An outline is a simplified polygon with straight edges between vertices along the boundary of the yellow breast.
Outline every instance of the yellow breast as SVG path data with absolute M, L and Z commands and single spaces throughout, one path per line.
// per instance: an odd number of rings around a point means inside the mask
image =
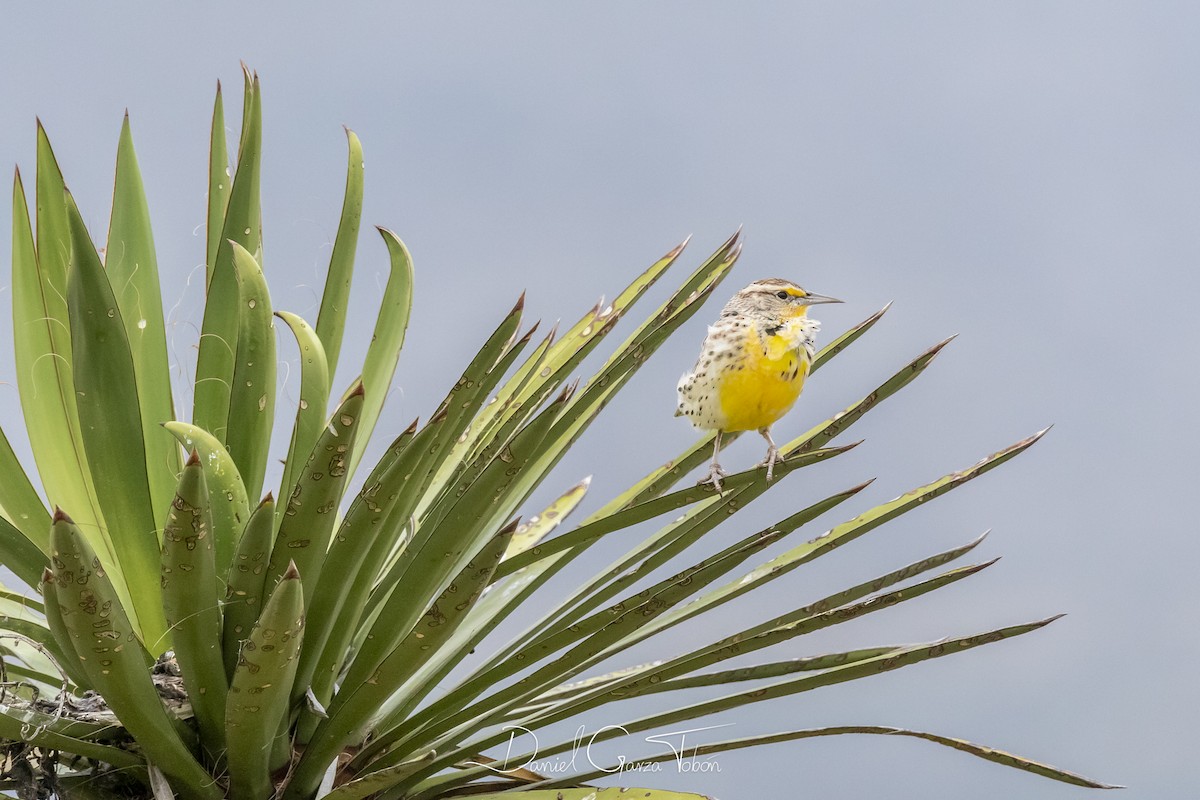
M 724 431 L 755 430 L 769 426 L 783 416 L 793 406 L 800 394 L 810 366 L 807 352 L 788 336 L 772 335 L 759 336 L 757 331 L 750 329 L 747 333 L 740 355 L 724 368 L 717 387 L 718 400 L 725 420 Z

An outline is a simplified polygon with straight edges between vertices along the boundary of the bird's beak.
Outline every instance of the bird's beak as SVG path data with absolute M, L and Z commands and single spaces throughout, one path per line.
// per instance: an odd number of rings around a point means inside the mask
M 839 299 L 810 292 L 808 292 L 804 297 L 800 299 L 801 304 L 806 306 L 815 304 L 838 303 L 844 302 Z

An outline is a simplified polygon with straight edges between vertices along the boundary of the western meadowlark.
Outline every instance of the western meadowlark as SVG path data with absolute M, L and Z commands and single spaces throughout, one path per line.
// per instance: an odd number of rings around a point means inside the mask
M 719 460 L 722 433 L 757 430 L 769 444 L 765 461 L 767 482 L 773 480 L 773 467 L 779 456 L 769 428 L 793 406 L 801 392 L 815 352 L 815 334 L 819 329 L 819 322 L 807 318 L 808 306 L 842 301 L 807 291 L 786 279 L 759 279 L 737 293 L 725 306 L 718 321 L 710 327 L 694 369 L 681 377 L 677 387 L 678 404 L 675 416 L 688 416 L 696 428 L 716 431 L 713 456 L 708 476 L 700 483 L 712 483 L 719 492 L 726 472 L 720 467 Z

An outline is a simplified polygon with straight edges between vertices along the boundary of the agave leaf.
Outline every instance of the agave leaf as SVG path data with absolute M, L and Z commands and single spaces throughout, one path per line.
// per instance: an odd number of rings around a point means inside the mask
M 230 797 L 234 800 L 253 800 L 273 796 L 269 762 L 272 741 L 289 708 L 289 699 L 303 634 L 303 590 L 298 571 L 290 565 L 273 591 L 249 637 L 243 645 L 228 693 L 226 717 L 226 729 L 229 747 L 227 755 L 230 779 Z
M 800 672 L 819 671 L 897 652 L 903 647 L 895 645 L 858 649 L 748 666 L 650 683 L 641 690 L 640 695 L 711 686 L 721 686 L 732 683 L 778 677 Z M 613 685 L 630 677 L 644 675 L 662 662 L 652 662 L 608 673 L 582 681 L 562 685 L 546 692 L 531 706 L 513 711 L 513 717 L 526 717 L 544 713 L 556 705 L 570 700 L 602 685 Z
M 384 658 L 413 627 L 425 609 L 422 605 L 412 603 L 410 598 L 437 596 L 445 587 L 451 578 L 480 548 L 488 535 L 486 506 L 494 504 L 494 498 L 503 497 L 505 489 L 523 466 L 529 455 L 553 420 L 557 408 L 552 406 L 538 416 L 487 469 L 425 541 L 413 540 L 401 555 L 401 560 L 392 572 L 397 578 L 388 584 L 390 593 L 382 605 L 376 621 L 348 671 L 344 685 L 355 685 L 374 673 Z M 561 406 L 566 398 L 560 398 L 556 405 Z
M 780 451 L 786 455 L 802 452 L 823 446 L 835 437 L 842 433 L 881 401 L 896 393 L 919 375 L 954 337 L 949 337 L 930 348 L 900 370 L 868 395 L 784 446 Z
M 122 724 L 139 743 L 144 753 L 177 782 L 176 789 L 186 797 L 216 800 L 223 795 L 190 753 L 186 741 L 192 739 L 188 728 L 166 712 L 146 667 L 145 653 L 111 583 L 90 546 L 69 518 L 60 512 L 55 515 L 51 536 L 54 563 L 53 586 L 70 640 L 91 683 L 103 696 Z
M 211 281 L 220 244 L 232 185 L 226 139 L 224 112 L 221 85 L 218 80 L 214 103 L 210 136 L 208 191 L 206 266 L 206 290 Z
M 436 650 L 453 634 L 488 583 L 491 575 L 510 542 L 516 527 L 514 523 L 499 532 L 476 553 L 429 608 L 418 623 L 391 653 L 386 656 L 368 680 L 358 684 L 347 682 L 346 689 L 338 694 L 329 710 L 329 718 L 320 724 L 296 769 L 289 787 L 292 796 L 301 797 L 315 787 L 328 763 L 345 744 L 361 740 L 372 713 L 416 672 L 428 652 Z
M 93 689 L 91 681 L 79 660 L 58 599 L 58 594 L 54 587 L 54 576 L 48 565 L 43 571 L 41 580 L 38 586 L 44 599 L 45 613 L 45 620 L 54 640 L 62 646 L 63 654 L 58 665 L 64 677 L 81 689 Z
M 745 488 L 735 497 L 723 498 L 714 511 L 700 520 L 686 518 L 670 525 L 634 546 L 629 552 L 575 592 L 560 606 L 565 612 L 554 617 L 547 627 L 569 625 L 582 615 L 623 591 L 646 574 L 661 566 L 693 544 L 727 517 L 753 500 L 768 488 L 764 484 Z M 780 523 L 780 527 L 790 531 L 798 528 L 846 501 L 870 485 L 869 481 L 821 500 Z
M 422 467 L 423 479 L 413 487 L 420 490 L 419 498 L 413 491 L 412 513 L 422 517 L 427 508 L 443 499 L 441 491 L 429 490 L 431 486 L 444 491 L 450 483 L 450 478 L 457 465 L 451 457 L 455 447 L 461 446 L 464 435 L 470 436 L 469 422 L 478 413 L 488 394 L 502 378 L 507 367 L 517 354 L 517 349 L 527 343 L 532 331 L 524 338 L 517 338 L 523 314 L 525 297 L 523 293 L 512 309 L 496 328 L 465 369 L 435 413 L 429 424 L 439 423 L 439 438 L 436 445 L 431 445 Z
M 531 398 L 526 407 L 529 414 L 514 414 L 496 428 L 478 450 L 469 460 L 458 462 L 453 448 L 429 484 L 433 490 L 429 494 L 436 498 L 432 504 L 419 503 L 416 512 L 424 525 L 436 525 L 458 498 L 509 445 L 549 398 L 554 387 L 547 385 L 545 393 Z M 537 327 L 536 323 L 527 333 L 510 346 L 495 365 L 491 367 L 473 397 L 474 402 L 482 401 L 498 379 L 504 375 L 529 342 Z M 461 445 L 475 423 L 473 420 L 468 428 L 455 444 L 454 449 Z M 504 511 L 498 510 L 493 519 L 508 516 Z
M 155 521 L 165 519 L 173 496 L 180 467 L 179 449 L 171 437 L 161 429 L 160 424 L 174 417 L 160 285 L 149 211 L 134 148 L 128 113 L 126 113 L 119 138 L 112 211 L 104 264 L 117 304 L 133 360 L 153 515 Z
M 257 496 L 261 493 L 274 417 L 276 381 L 276 351 L 272 309 L 268 289 L 261 267 L 252 254 L 236 242 L 230 242 L 238 291 L 238 327 L 236 357 L 233 370 L 233 380 L 229 395 L 229 417 L 224 429 L 226 448 L 234 460 L 249 496 Z
M 846 522 L 839 524 L 815 539 L 800 545 L 761 565 L 740 579 L 697 598 L 693 602 L 666 615 L 655 623 L 654 631 L 678 624 L 712 608 L 740 596 L 762 584 L 776 579 L 799 566 L 812 560 L 871 531 L 888 521 L 933 499 L 998 466 L 1028 448 L 1046 432 L 1042 431 L 978 462 L 965 470 L 949 474 L 931 483 L 913 490 L 893 500 L 875 507 Z
M 287 311 L 277 311 L 275 316 L 283 320 L 295 337 L 300 354 L 301 375 L 299 400 L 289 449 L 280 486 L 285 493 L 289 487 L 294 487 L 306 453 L 311 451 L 326 424 L 327 399 L 331 388 L 330 373 L 324 349 L 314 329 L 298 316 Z
M 991 565 L 993 561 L 950 571 L 929 580 L 879 596 L 858 604 L 821 611 L 816 610 L 839 600 L 836 595 L 767 623 L 736 634 L 711 645 L 672 659 L 663 661 L 639 673 L 617 680 L 578 697 L 568 704 L 556 707 L 538 720 L 540 724 L 572 716 L 614 700 L 627 699 L 655 690 L 661 683 L 712 664 L 753 652 L 829 626 L 835 625 L 925 594 L 974 574 Z M 860 586 L 855 589 L 865 593 Z M 884 578 L 896 580 L 890 575 Z
M 355 133 L 347 128 L 348 158 L 345 192 L 338 230 L 334 243 L 316 327 L 316 335 L 324 346 L 331 375 L 336 372 L 343 334 L 362 212 L 364 173 L 363 153 L 361 144 Z
M 603 299 L 555 342 L 553 332 L 496 394 L 493 400 L 478 417 L 463 443 L 467 449 L 477 449 L 476 443 L 487 440 L 498 425 L 536 406 L 535 399 L 552 393 L 570 372 L 612 329 L 619 318 L 648 291 L 667 269 L 674 264 L 686 246 L 686 241 L 674 248 L 653 264 L 620 293 L 610 306 L 603 308 Z
M 45 553 L 40 549 L 21 531 L 4 519 L 0 519 L 0 563 L 28 585 L 32 587 L 37 585 L 41 571 L 50 564 Z M 46 542 L 47 550 L 49 545 L 47 536 Z
M 110 542 L 115 561 L 112 577 L 119 590 L 123 587 L 136 617 L 136 628 L 144 643 L 153 649 L 169 647 L 157 573 L 160 545 L 148 481 L 146 454 L 135 375 L 135 367 L 116 298 L 74 202 L 66 196 L 72 245 L 72 266 L 68 282 L 68 306 L 71 328 L 75 398 L 87 460 L 107 527 L 104 534 Z
M 1058 618 L 1054 617 L 1040 621 L 1002 628 L 970 636 L 907 647 L 891 654 L 857 662 L 811 675 L 793 678 L 625 722 L 619 726 L 600 731 L 590 740 L 593 744 L 678 723 L 767 700 L 771 700 L 822 687 L 879 674 L 923 661 L 956 653 L 1037 630 Z M 487 773 L 486 768 L 476 767 L 447 776 L 421 781 L 472 753 L 481 752 L 508 740 L 510 733 L 503 730 L 456 749 L 444 750 L 426 766 L 404 780 L 398 787 L 414 795 L 427 796 L 462 785 Z M 546 748 L 539 748 L 536 757 L 549 758 L 570 750 L 575 742 L 565 741 Z M 509 759 L 515 763 L 523 763 L 534 756 L 527 754 Z M 419 783 L 420 791 L 412 791 Z
M 43 258 L 37 251 L 19 171 L 14 174 L 12 243 L 13 339 L 17 382 L 26 428 L 41 481 L 47 495 L 60 505 L 71 508 L 92 538 L 93 544 L 111 566 L 114 562 L 106 541 L 100 536 L 100 514 L 80 434 L 71 369 L 71 348 L 67 307 L 67 268 L 71 246 L 67 224 L 62 179 L 44 130 L 38 123 L 37 240 L 47 248 Z M 48 525 L 32 540 L 48 548 Z
M 710 484 L 698 484 L 630 506 L 625 506 L 608 515 L 594 519 L 565 534 L 530 548 L 504 562 L 497 572 L 498 579 L 542 558 L 566 550 L 571 550 L 592 542 L 600 537 L 684 507 L 727 496 L 731 498 L 726 505 L 735 507 L 739 504 L 734 500 L 743 489 L 752 486 L 758 487 L 752 496 L 760 495 L 766 485 L 764 469 L 754 469 L 732 474 L 723 480 L 723 495 L 719 495 Z M 852 449 L 856 444 L 812 452 L 778 463 L 778 478 L 793 470 L 820 462 Z
M 350 458 L 348 474 L 353 476 L 381 412 L 396 368 L 405 337 L 411 311 L 413 292 L 413 270 L 411 257 L 402 241 L 390 230 L 379 228 L 389 253 L 391 267 L 373 334 L 365 358 L 361 382 L 371 390 L 364 401 L 359 428 L 362 433 Z
M 275 502 L 269 493 L 251 515 L 237 546 L 237 550 L 228 571 L 222 635 L 222 653 L 226 677 L 232 679 L 242 643 L 249 635 L 270 592 L 268 582 L 268 566 L 275 534 L 274 530 Z
M 596 375 L 592 377 L 559 417 L 541 448 L 541 452 L 534 464 L 517 479 L 516 500 L 522 501 L 558 462 L 566 451 L 595 419 L 610 399 L 657 349 L 668 336 L 695 313 L 733 266 L 740 252 L 736 235 L 693 274 L 680 290 L 662 306 L 657 314 L 644 322 Z M 615 313 L 607 319 L 602 327 L 607 328 L 616 321 Z
M 633 798 L 644 798 L 644 800 L 712 800 L 709 797 L 693 793 L 647 788 L 620 788 L 616 787 L 600 788 L 585 787 L 553 790 L 507 791 L 500 793 L 486 793 L 472 795 L 473 800 L 625 800 Z
M 35 548 L 45 555 L 49 549 L 48 535 L 50 524 L 50 518 L 45 506 L 15 454 L 5 434 L 0 429 L 0 514 L 18 530 Z
M 558 383 L 544 383 L 542 389 L 523 402 L 516 399 L 528 383 L 534 380 L 557 336 L 556 324 L 497 391 L 487 401 L 472 420 L 470 425 L 454 446 L 462 452 L 460 461 L 468 462 L 476 458 L 483 448 L 501 438 L 497 430 L 500 426 L 520 424 L 527 420 L 557 387 Z M 444 473 L 448 474 L 453 464 L 453 458 L 443 468 Z M 440 472 L 437 479 L 440 483 L 445 477 Z M 532 329 L 527 335 L 531 338 L 533 333 Z
M 171 630 L 174 647 L 194 714 L 199 726 L 202 747 L 213 761 L 225 750 L 224 722 L 227 682 L 221 649 L 222 616 L 217 593 L 218 583 L 213 545 L 211 502 L 198 453 L 193 451 L 180 476 L 174 502 L 170 506 L 163 532 L 161 560 L 161 580 L 164 610 Z
M 57 663 L 62 664 L 74 659 L 73 651 L 69 653 L 64 647 L 64 643 L 55 638 L 51 629 L 41 623 L 5 614 L 0 616 L 0 631 L 8 631 L 35 643 L 44 648 Z M 0 637 L 6 636 L 0 632 Z
M 162 425 L 189 451 L 194 450 L 198 453 L 203 467 L 212 505 L 213 531 L 217 570 L 219 576 L 227 570 L 244 527 L 250 515 L 246 490 L 234 461 L 219 440 L 209 432 L 196 426 L 172 420 Z
M 507 551 L 503 555 L 504 560 L 512 557 L 535 545 L 556 529 L 584 498 L 590 485 L 591 475 L 573 486 L 541 512 L 517 527 Z
M 271 588 L 287 568 L 286 558 L 305 577 L 306 594 L 305 607 L 311 603 L 311 595 L 317 584 L 348 475 L 348 462 L 361 424 L 364 405 L 364 388 L 359 384 L 335 412 L 303 464 L 299 478 L 287 499 L 271 555 L 266 584 Z
M 849 346 L 874 326 L 890 308 L 892 302 L 888 302 L 881 309 L 843 333 L 821 349 L 814 357 L 809 371 L 810 375 Z
M 392 696 L 380 707 L 378 730 L 392 729 L 408 716 L 412 710 L 455 666 L 460 663 L 507 614 L 541 584 L 536 580 L 540 570 L 554 563 L 554 558 L 541 561 L 537 568 L 528 568 L 511 577 L 501 585 L 490 587 L 468 613 L 467 617 L 440 649 L 426 654 L 426 660 L 406 684 L 404 692 Z M 525 544 L 531 543 L 552 531 L 582 500 L 590 484 L 588 478 L 569 489 L 544 510 L 518 526 L 506 553 L 507 558 L 518 546 L 518 539 L 523 537 Z M 372 750 L 372 745 L 368 744 L 363 751 Z
M 144 765 L 144 758 L 130 751 L 89 740 L 97 735 L 88 723 L 69 721 L 29 709 L 17 707 L 9 703 L 0 703 L 0 738 L 10 741 L 19 741 L 51 750 L 57 750 L 82 756 L 99 763 L 106 763 L 116 767 L 135 770 Z
M 681 762 L 745 748 L 826 736 L 854 734 L 878 735 L 917 738 L 965 752 L 985 760 L 1070 784 L 1089 788 L 1112 789 L 1121 787 L 1102 783 L 1072 772 L 963 740 L 930 733 L 887 726 L 833 726 L 822 728 L 797 730 L 774 734 L 747 737 L 705 744 L 691 743 L 686 753 L 674 751 L 636 759 L 639 766 L 665 762 Z M 537 792 L 551 791 L 560 784 L 585 782 L 609 775 L 619 770 L 622 765 L 613 765 L 574 775 L 537 784 Z M 493 797 L 520 798 L 535 791 L 506 793 Z M 479 800 L 479 795 L 473 795 L 474 800 Z
M 413 719 L 408 732 L 397 752 L 413 749 L 414 736 L 419 736 L 421 742 L 433 743 L 435 737 L 460 726 L 474 730 L 485 727 L 508 709 L 525 702 L 551 686 L 582 671 L 596 661 L 595 656 L 701 588 L 737 566 L 756 552 L 780 539 L 788 530 L 771 528 L 749 538 L 587 618 L 517 653 L 490 671 L 462 684 L 443 700 L 429 707 L 429 713 Z M 567 647 L 571 648 L 529 675 L 464 708 L 461 701 L 498 685 L 505 679 Z M 436 719 L 423 730 L 416 730 L 418 723 L 431 717 Z M 462 710 L 444 715 L 451 703 Z M 443 742 L 432 747 L 441 752 Z
M 395 545 L 403 526 L 385 524 L 391 506 L 407 483 L 410 472 L 419 462 L 423 453 L 423 443 L 435 435 L 435 428 L 427 426 L 418 433 L 415 420 L 392 444 L 368 477 L 336 531 L 325 558 L 306 621 L 306 646 L 302 652 L 296 680 L 297 687 L 308 687 L 312 682 L 315 695 L 323 702 L 328 702 L 335 675 L 340 668 L 348 645 L 355 631 L 375 573 L 359 576 L 366 563 L 368 571 L 378 566 Z
M 242 134 L 239 146 L 237 168 L 232 183 L 223 224 L 210 274 L 198 354 L 194 392 L 193 423 L 225 442 L 230 414 L 230 397 L 238 348 L 239 319 L 241 304 L 232 244 L 237 243 L 248 251 L 261 263 L 261 219 L 260 196 L 261 152 L 261 95 L 257 78 L 246 72 Z

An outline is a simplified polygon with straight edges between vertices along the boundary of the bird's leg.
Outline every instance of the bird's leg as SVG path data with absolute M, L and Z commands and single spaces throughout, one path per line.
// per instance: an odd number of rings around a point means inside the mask
M 714 445 L 714 451 L 709 471 L 708 476 L 699 482 L 701 485 L 708 484 L 712 484 L 714 488 L 720 495 L 722 489 L 721 482 L 721 477 L 726 477 L 728 473 L 722 469 L 719 463 L 719 457 L 721 444 L 722 432 L 718 429 L 715 434 Z
M 766 480 L 769 484 L 773 479 L 773 468 L 775 463 L 782 460 L 779 454 L 778 449 L 771 436 L 769 427 L 765 427 L 758 430 L 768 443 L 768 449 L 766 457 L 760 466 L 765 465 L 767 469 Z

